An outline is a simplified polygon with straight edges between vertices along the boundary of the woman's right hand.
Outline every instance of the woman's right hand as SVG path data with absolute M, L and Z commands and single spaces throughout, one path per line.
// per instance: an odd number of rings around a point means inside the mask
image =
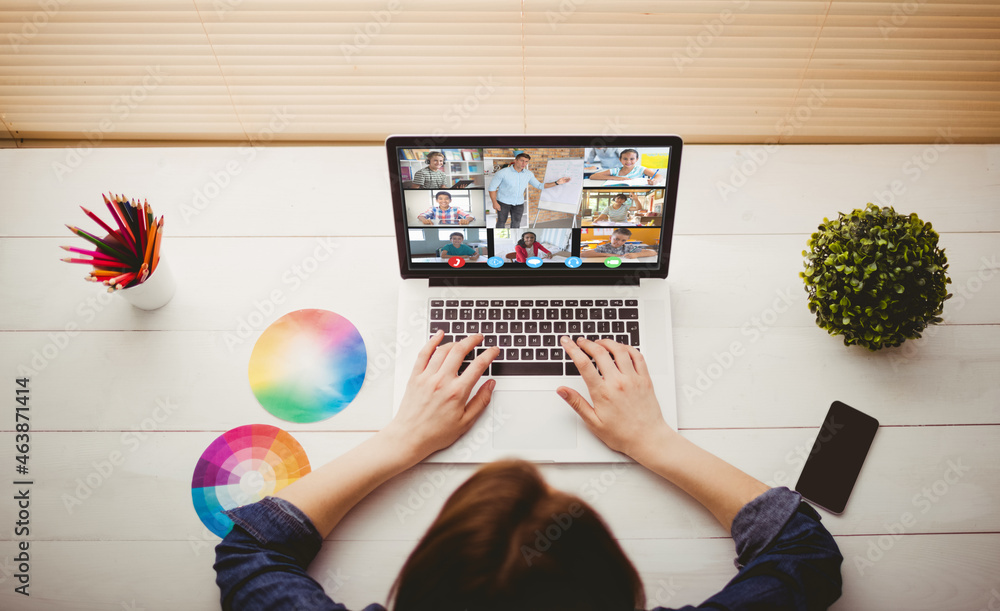
M 594 342 L 581 337 L 575 343 L 565 336 L 560 339 L 562 347 L 572 359 L 587 386 L 594 404 L 592 406 L 579 392 L 564 386 L 557 388 L 557 392 L 580 416 L 589 429 L 609 447 L 638 460 L 637 456 L 660 440 L 677 434 L 665 421 L 653 390 L 652 381 L 643 356 L 636 348 L 605 339 Z M 597 367 L 590 361 L 590 356 L 594 357 Z

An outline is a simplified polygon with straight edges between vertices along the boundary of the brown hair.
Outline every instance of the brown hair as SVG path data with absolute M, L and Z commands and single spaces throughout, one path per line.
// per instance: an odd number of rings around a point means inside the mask
M 514 609 L 521 611 L 560 610 L 629 611 L 645 607 L 645 596 L 639 575 L 597 512 L 579 497 L 549 488 L 534 465 L 520 460 L 506 460 L 484 465 L 453 493 L 405 563 L 390 592 L 393 611 L 453 610 L 486 611 Z

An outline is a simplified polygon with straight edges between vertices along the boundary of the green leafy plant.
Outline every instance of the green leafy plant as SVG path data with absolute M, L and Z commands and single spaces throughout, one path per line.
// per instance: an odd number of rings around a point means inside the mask
M 948 266 L 944 250 L 938 247 L 938 234 L 915 214 L 899 215 L 891 207 L 880 208 L 870 202 L 864 210 L 857 209 L 834 220 L 825 219 L 808 241 L 809 251 L 803 251 L 805 271 L 800 273 L 809 297 L 809 308 L 816 316 L 816 324 L 834 336 L 843 335 L 845 345 L 859 344 L 872 351 L 899 345 L 907 339 L 919 338 L 928 325 L 941 322 L 944 301 L 951 297 L 945 286 L 951 282 L 946 273 Z

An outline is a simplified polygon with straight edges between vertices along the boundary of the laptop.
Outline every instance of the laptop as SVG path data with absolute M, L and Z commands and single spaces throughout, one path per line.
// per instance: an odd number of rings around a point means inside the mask
M 385 141 L 402 286 L 399 294 L 393 416 L 397 412 L 418 352 L 432 334 L 441 328 L 447 342 L 482 332 L 485 342 L 466 358 L 466 363 L 489 345 L 502 350 L 472 391 L 490 378 L 496 381 L 492 402 L 473 427 L 453 445 L 428 457 L 428 462 L 475 463 L 513 457 L 536 462 L 576 463 L 629 461 L 627 457 L 608 448 L 588 430 L 577 414 L 554 391 L 561 384 L 573 388 L 591 400 L 585 383 L 560 346 L 559 336 L 608 338 L 637 347 L 646 360 L 665 420 L 676 429 L 677 416 L 668 272 L 683 140 L 676 135 L 504 135 L 393 135 Z M 453 161 L 436 184 L 465 185 L 433 189 L 413 188 L 401 178 L 424 168 L 428 152 L 439 151 Z M 594 172 L 595 158 L 611 165 Z M 611 146 L 618 155 L 618 166 L 606 152 Z

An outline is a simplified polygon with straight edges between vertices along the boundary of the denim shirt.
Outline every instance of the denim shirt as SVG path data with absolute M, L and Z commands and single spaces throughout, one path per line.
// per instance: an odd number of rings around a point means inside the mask
M 736 516 L 731 527 L 736 547 L 738 574 L 719 592 L 696 607 L 686 606 L 676 610 L 658 607 L 652 611 L 686 611 L 698 609 L 731 610 L 741 609 L 798 610 L 825 609 L 840 597 L 842 584 L 840 569 L 843 559 L 831 535 L 820 523 L 820 516 L 797 493 L 783 487 L 770 489 L 745 505 Z M 322 540 L 310 519 L 291 503 L 277 497 L 267 497 L 261 501 L 225 512 L 234 522 L 234 528 L 216 548 L 216 571 L 223 609 L 250 611 L 268 609 L 306 609 L 348 611 L 346 607 L 331 600 L 320 585 L 305 570 L 320 550 Z M 386 611 L 382 605 L 376 603 L 366 606 L 363 611 Z

